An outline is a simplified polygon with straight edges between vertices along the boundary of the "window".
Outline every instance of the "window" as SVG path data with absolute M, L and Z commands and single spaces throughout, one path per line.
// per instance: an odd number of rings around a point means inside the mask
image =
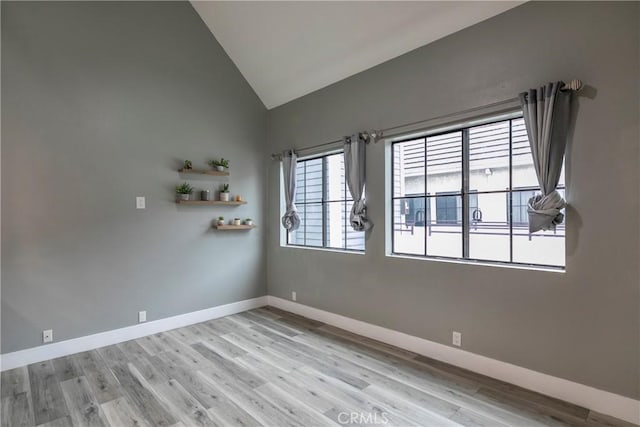
M 300 229 L 287 233 L 287 245 L 360 251 L 365 250 L 364 232 L 353 231 L 349 221 L 351 209 L 353 202 L 346 183 L 344 168 L 344 158 L 342 152 L 298 161 L 296 170 L 297 186 L 295 203 L 301 220 Z
M 458 197 L 454 195 L 444 195 L 436 198 L 436 223 L 439 224 L 456 223 L 460 220 L 461 216 L 461 212 L 462 206 L 458 204 Z M 458 212 L 458 208 L 460 208 L 460 213 Z
M 449 223 L 461 223 L 462 219 L 462 205 L 458 203 L 458 199 L 455 195 L 449 196 L 439 193 L 439 197 L 436 198 L 436 223 L 444 224 Z M 481 211 L 478 210 L 478 200 L 476 192 L 470 192 L 469 197 L 469 206 L 470 218 L 477 221 L 477 217 L 481 217 Z
M 565 226 L 560 224 L 555 231 L 538 232 L 529 236 L 527 208 L 528 199 L 538 193 L 538 184 L 523 119 L 515 117 L 428 135 L 394 142 L 392 148 L 392 253 L 428 257 L 457 259 L 555 267 L 565 267 Z M 564 173 L 560 177 L 559 190 L 564 197 Z
M 528 216 L 527 212 L 528 204 L 528 200 L 536 194 L 536 191 L 530 190 L 525 190 L 523 191 L 517 191 L 513 192 L 512 197 L 513 210 L 512 211 L 512 220 L 514 224 L 522 225 L 528 223 Z M 509 209 L 509 199 L 505 198 L 507 210 L 507 216 Z

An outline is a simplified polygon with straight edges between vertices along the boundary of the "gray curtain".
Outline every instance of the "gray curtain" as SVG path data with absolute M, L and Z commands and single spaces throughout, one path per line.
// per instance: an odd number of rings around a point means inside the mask
M 297 156 L 293 150 L 288 150 L 282 153 L 282 160 L 284 181 L 284 185 L 286 206 L 286 211 L 282 218 L 282 224 L 285 229 L 289 231 L 294 231 L 298 229 L 300 224 L 300 219 L 294 202 L 296 193 L 296 178 Z
M 537 231 L 553 229 L 563 222 L 564 216 L 560 211 L 566 206 L 566 202 L 556 190 L 562 169 L 570 122 L 570 113 L 571 91 L 561 91 L 564 82 L 552 82 L 542 87 L 521 93 L 519 97 L 524 115 L 524 119 L 532 154 L 535 169 L 541 192 L 530 199 L 528 203 L 529 232 L 533 233 Z
M 356 231 L 365 231 L 370 229 L 373 225 L 367 217 L 367 212 L 365 195 L 366 179 L 365 169 L 366 157 L 366 145 L 367 141 L 360 133 L 352 136 L 344 138 L 344 154 L 345 176 L 349 190 L 354 202 L 351 210 L 350 221 L 352 228 Z

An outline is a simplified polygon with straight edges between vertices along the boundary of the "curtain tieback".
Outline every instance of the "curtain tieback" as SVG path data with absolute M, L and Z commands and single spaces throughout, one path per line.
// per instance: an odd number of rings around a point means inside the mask
M 356 201 L 355 200 L 351 210 L 350 221 L 352 228 L 356 231 L 365 231 L 371 228 L 371 223 L 367 220 L 366 213 L 366 202 L 365 198 L 361 198 Z
M 555 190 L 548 194 L 538 194 L 528 200 L 529 232 L 531 233 L 542 230 L 554 230 L 556 226 L 562 223 L 564 219 L 564 214 L 560 211 L 566 207 L 566 202 L 562 197 L 558 191 Z
M 298 229 L 300 224 L 300 219 L 297 213 L 297 208 L 296 210 L 295 204 L 288 204 L 285 213 L 282 218 L 282 224 L 285 229 L 289 231 L 294 231 Z

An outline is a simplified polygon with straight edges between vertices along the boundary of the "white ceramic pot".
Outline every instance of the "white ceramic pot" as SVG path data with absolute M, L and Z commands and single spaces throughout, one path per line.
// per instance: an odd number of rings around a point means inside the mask
M 249 226 L 252 226 L 253 225 L 253 221 L 252 220 L 249 220 L 245 221 L 245 224 Z
M 232 223 L 234 226 L 238 226 L 241 225 L 241 220 L 239 219 L 234 219 Z
M 216 165 L 216 170 L 222 172 L 224 171 L 224 166 L 218 165 L 217 167 Z
M 190 198 L 190 194 L 179 194 L 180 200 L 184 201 L 188 201 Z
M 222 226 L 226 224 L 225 223 L 224 220 L 218 220 L 217 223 L 218 226 Z
M 220 201 L 230 201 L 230 193 L 228 192 L 220 192 Z

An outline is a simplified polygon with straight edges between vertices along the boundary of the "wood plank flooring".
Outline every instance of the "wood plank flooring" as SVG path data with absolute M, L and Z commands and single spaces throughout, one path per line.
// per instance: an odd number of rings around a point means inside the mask
M 1 394 L 1 426 L 260 426 L 458 426 L 541 426 L 545 425 L 620 426 L 632 425 L 604 415 L 360 336 L 270 307 L 258 309 L 98 349 L 3 372 Z

